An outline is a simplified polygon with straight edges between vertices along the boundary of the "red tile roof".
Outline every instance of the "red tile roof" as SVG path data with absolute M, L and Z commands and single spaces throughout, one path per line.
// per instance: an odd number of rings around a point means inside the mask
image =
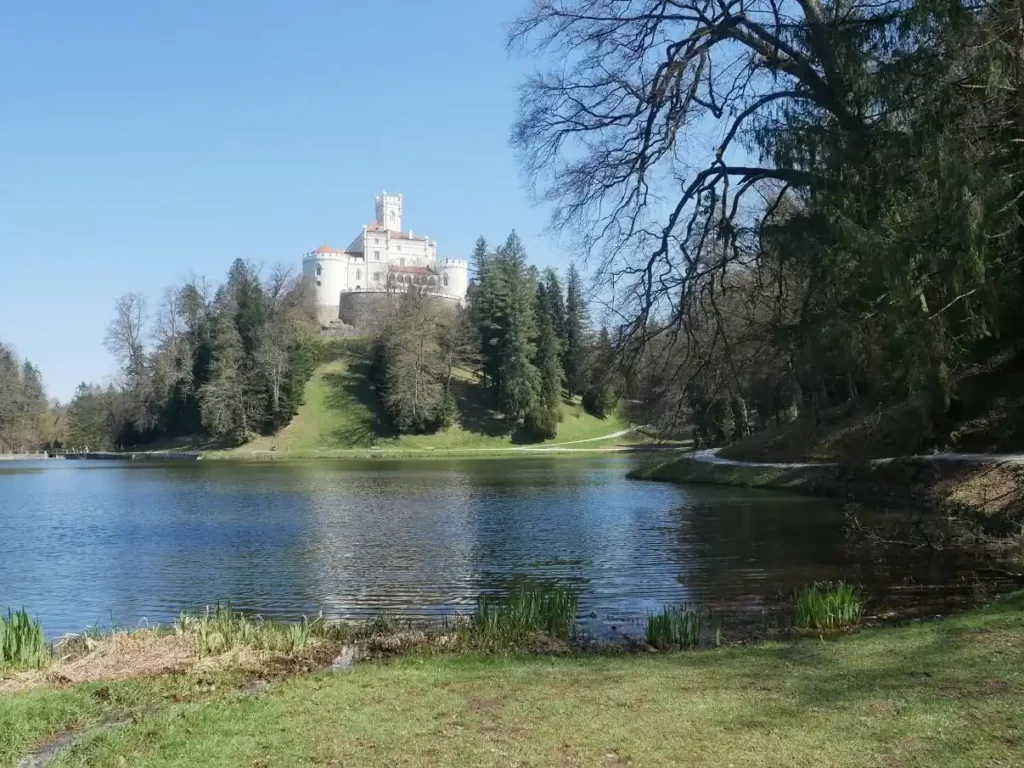
M 322 254 L 339 254 L 344 252 L 339 249 L 335 248 L 329 245 L 325 244 L 317 248 L 313 253 Z

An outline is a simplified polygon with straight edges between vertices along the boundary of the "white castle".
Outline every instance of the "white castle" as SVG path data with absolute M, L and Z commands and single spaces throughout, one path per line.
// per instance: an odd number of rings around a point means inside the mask
M 426 236 L 402 230 L 403 196 L 384 193 L 375 198 L 375 223 L 363 226 L 362 231 L 345 250 L 324 245 L 303 256 L 303 275 L 311 286 L 318 319 L 325 325 L 337 320 L 356 325 L 359 321 L 345 315 L 357 314 L 355 301 L 350 298 L 357 294 L 390 294 L 415 290 L 464 305 L 468 286 L 468 261 L 459 259 L 437 260 L 437 244 Z M 363 301 L 359 311 L 367 311 Z

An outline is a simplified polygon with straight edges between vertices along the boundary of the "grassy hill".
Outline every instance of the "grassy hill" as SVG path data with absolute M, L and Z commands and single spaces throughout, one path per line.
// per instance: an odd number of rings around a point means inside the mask
M 471 371 L 458 371 L 453 386 L 459 411 L 457 422 L 448 429 L 432 435 L 398 435 L 392 430 L 369 376 L 369 362 L 365 342 L 350 341 L 333 347 L 337 357 L 317 369 L 306 388 L 304 404 L 290 424 L 275 435 L 261 438 L 226 453 L 234 456 L 258 454 L 274 449 L 275 454 L 294 455 L 329 455 L 334 452 L 378 450 L 418 452 L 435 451 L 480 451 L 510 449 L 526 446 L 556 446 L 572 442 L 582 448 L 607 447 L 626 440 L 626 436 L 608 437 L 627 428 L 617 415 L 599 419 L 585 412 L 578 400 L 562 404 L 563 417 L 556 438 L 543 443 L 534 442 L 519 428 L 515 428 L 490 407 L 490 397 Z

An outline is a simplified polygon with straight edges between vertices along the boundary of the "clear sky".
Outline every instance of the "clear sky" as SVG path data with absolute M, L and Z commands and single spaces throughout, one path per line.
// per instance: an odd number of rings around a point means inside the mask
M 556 243 L 543 234 L 549 212 L 531 205 L 507 139 L 516 108 L 516 86 L 532 65 L 504 50 L 505 25 L 524 9 L 525 0 L 279 0 L 31 2 L 0 0 L 0 337 L 40 366 L 50 395 L 68 400 L 79 381 L 103 381 L 113 369 L 102 342 L 116 297 L 131 290 L 147 294 L 154 303 L 164 287 L 195 271 L 219 282 L 235 257 L 300 266 L 302 254 L 325 242 L 343 247 L 373 218 L 373 196 L 384 189 L 405 195 L 405 227 L 437 239 L 441 256 L 468 257 L 478 234 L 499 242 L 515 227 L 536 264 L 566 267 Z

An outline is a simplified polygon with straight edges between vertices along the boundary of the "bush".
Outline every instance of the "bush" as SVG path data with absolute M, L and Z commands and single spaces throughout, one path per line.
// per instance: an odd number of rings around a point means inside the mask
M 531 436 L 539 440 L 546 440 L 555 438 L 557 434 L 559 415 L 558 410 L 542 406 L 538 406 L 527 413 L 524 422 L 524 426 Z
M 582 397 L 582 403 L 585 410 L 592 415 L 599 418 L 605 418 L 617 405 L 617 398 L 614 389 L 608 384 L 601 382 L 596 382 L 585 391 Z

